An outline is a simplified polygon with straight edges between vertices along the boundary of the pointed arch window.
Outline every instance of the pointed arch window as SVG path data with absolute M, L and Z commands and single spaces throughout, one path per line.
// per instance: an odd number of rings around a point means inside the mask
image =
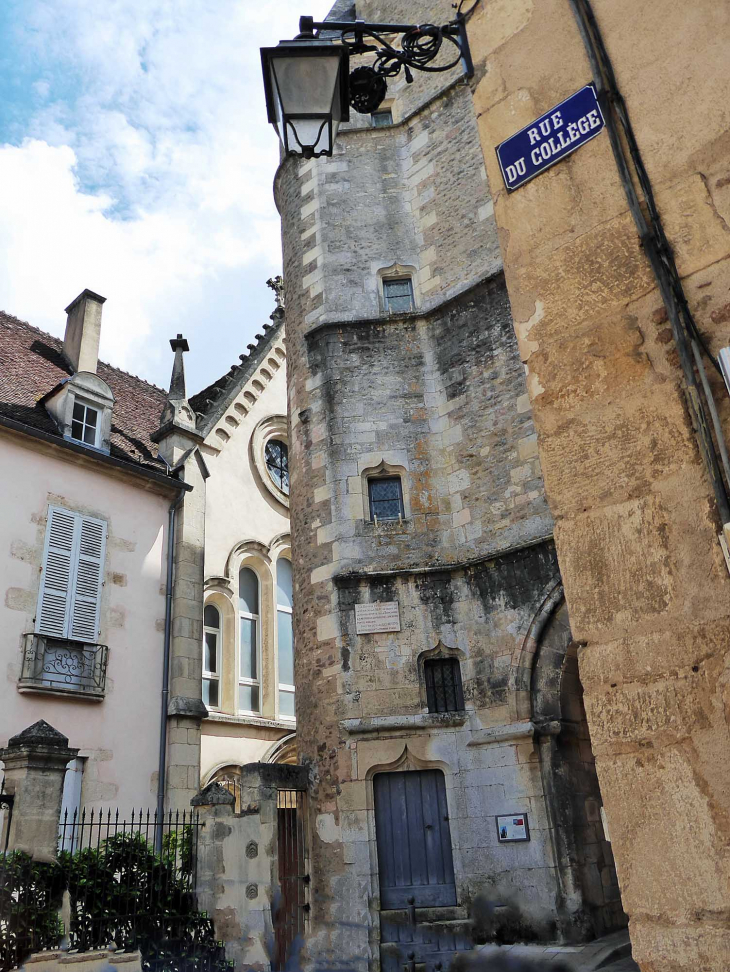
M 242 567 L 239 573 L 239 627 L 240 633 L 238 695 L 238 709 L 242 712 L 256 714 L 260 713 L 260 588 L 258 575 L 250 567 Z
M 293 599 L 293 579 L 291 561 L 281 556 L 277 561 L 276 570 L 277 610 L 278 679 L 278 710 L 280 718 L 295 719 L 294 653 L 292 613 Z

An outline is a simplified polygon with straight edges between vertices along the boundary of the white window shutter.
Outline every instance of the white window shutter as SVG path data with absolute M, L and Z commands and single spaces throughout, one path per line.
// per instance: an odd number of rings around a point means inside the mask
M 49 507 L 48 519 L 36 622 L 36 631 L 52 637 L 65 638 L 68 632 L 68 616 L 73 573 L 77 514 L 59 508 Z
M 107 525 L 104 521 L 80 515 L 79 522 L 78 551 L 70 609 L 68 638 L 94 644 L 98 641 L 100 605 L 104 576 L 104 561 Z
M 49 637 L 93 643 L 98 642 L 100 606 L 104 575 L 104 561 L 107 526 L 105 521 L 55 507 L 49 507 L 48 520 L 36 623 L 36 631 Z

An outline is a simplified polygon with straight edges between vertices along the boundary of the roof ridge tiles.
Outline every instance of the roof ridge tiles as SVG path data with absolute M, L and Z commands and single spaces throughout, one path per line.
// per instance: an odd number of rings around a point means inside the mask
M 278 339 L 284 320 L 283 314 L 276 322 L 268 327 L 264 326 L 265 334 L 256 334 L 257 343 L 247 345 L 251 353 L 239 355 L 241 366 L 232 366 L 232 370 L 188 398 L 199 420 L 197 424 L 200 433 L 207 435 L 221 416 L 213 414 L 213 409 L 218 410 L 229 395 L 231 388 L 241 383 L 241 388 L 253 377 L 257 369 L 264 365 L 264 356 Z

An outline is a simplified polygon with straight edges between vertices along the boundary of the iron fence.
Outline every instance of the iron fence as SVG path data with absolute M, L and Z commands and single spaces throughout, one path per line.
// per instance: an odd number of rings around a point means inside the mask
M 20 851 L 0 857 L 0 970 L 16 969 L 30 953 L 60 947 L 83 952 L 112 947 L 124 951 L 141 950 L 144 969 L 148 972 L 214 972 L 228 968 L 222 943 L 216 942 L 211 918 L 197 911 L 195 899 L 195 867 L 200 825 L 194 812 L 170 813 L 159 819 L 155 813 L 133 812 L 128 819 L 120 819 L 119 812 L 66 814 L 59 828 L 59 853 L 56 863 L 36 862 Z

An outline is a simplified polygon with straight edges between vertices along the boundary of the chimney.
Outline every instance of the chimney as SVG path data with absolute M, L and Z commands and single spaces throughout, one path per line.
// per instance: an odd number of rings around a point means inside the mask
M 64 340 L 64 354 L 75 373 L 83 371 L 95 373 L 97 370 L 102 310 L 102 306 L 106 299 L 86 288 L 65 310 L 67 314 L 67 322 Z

